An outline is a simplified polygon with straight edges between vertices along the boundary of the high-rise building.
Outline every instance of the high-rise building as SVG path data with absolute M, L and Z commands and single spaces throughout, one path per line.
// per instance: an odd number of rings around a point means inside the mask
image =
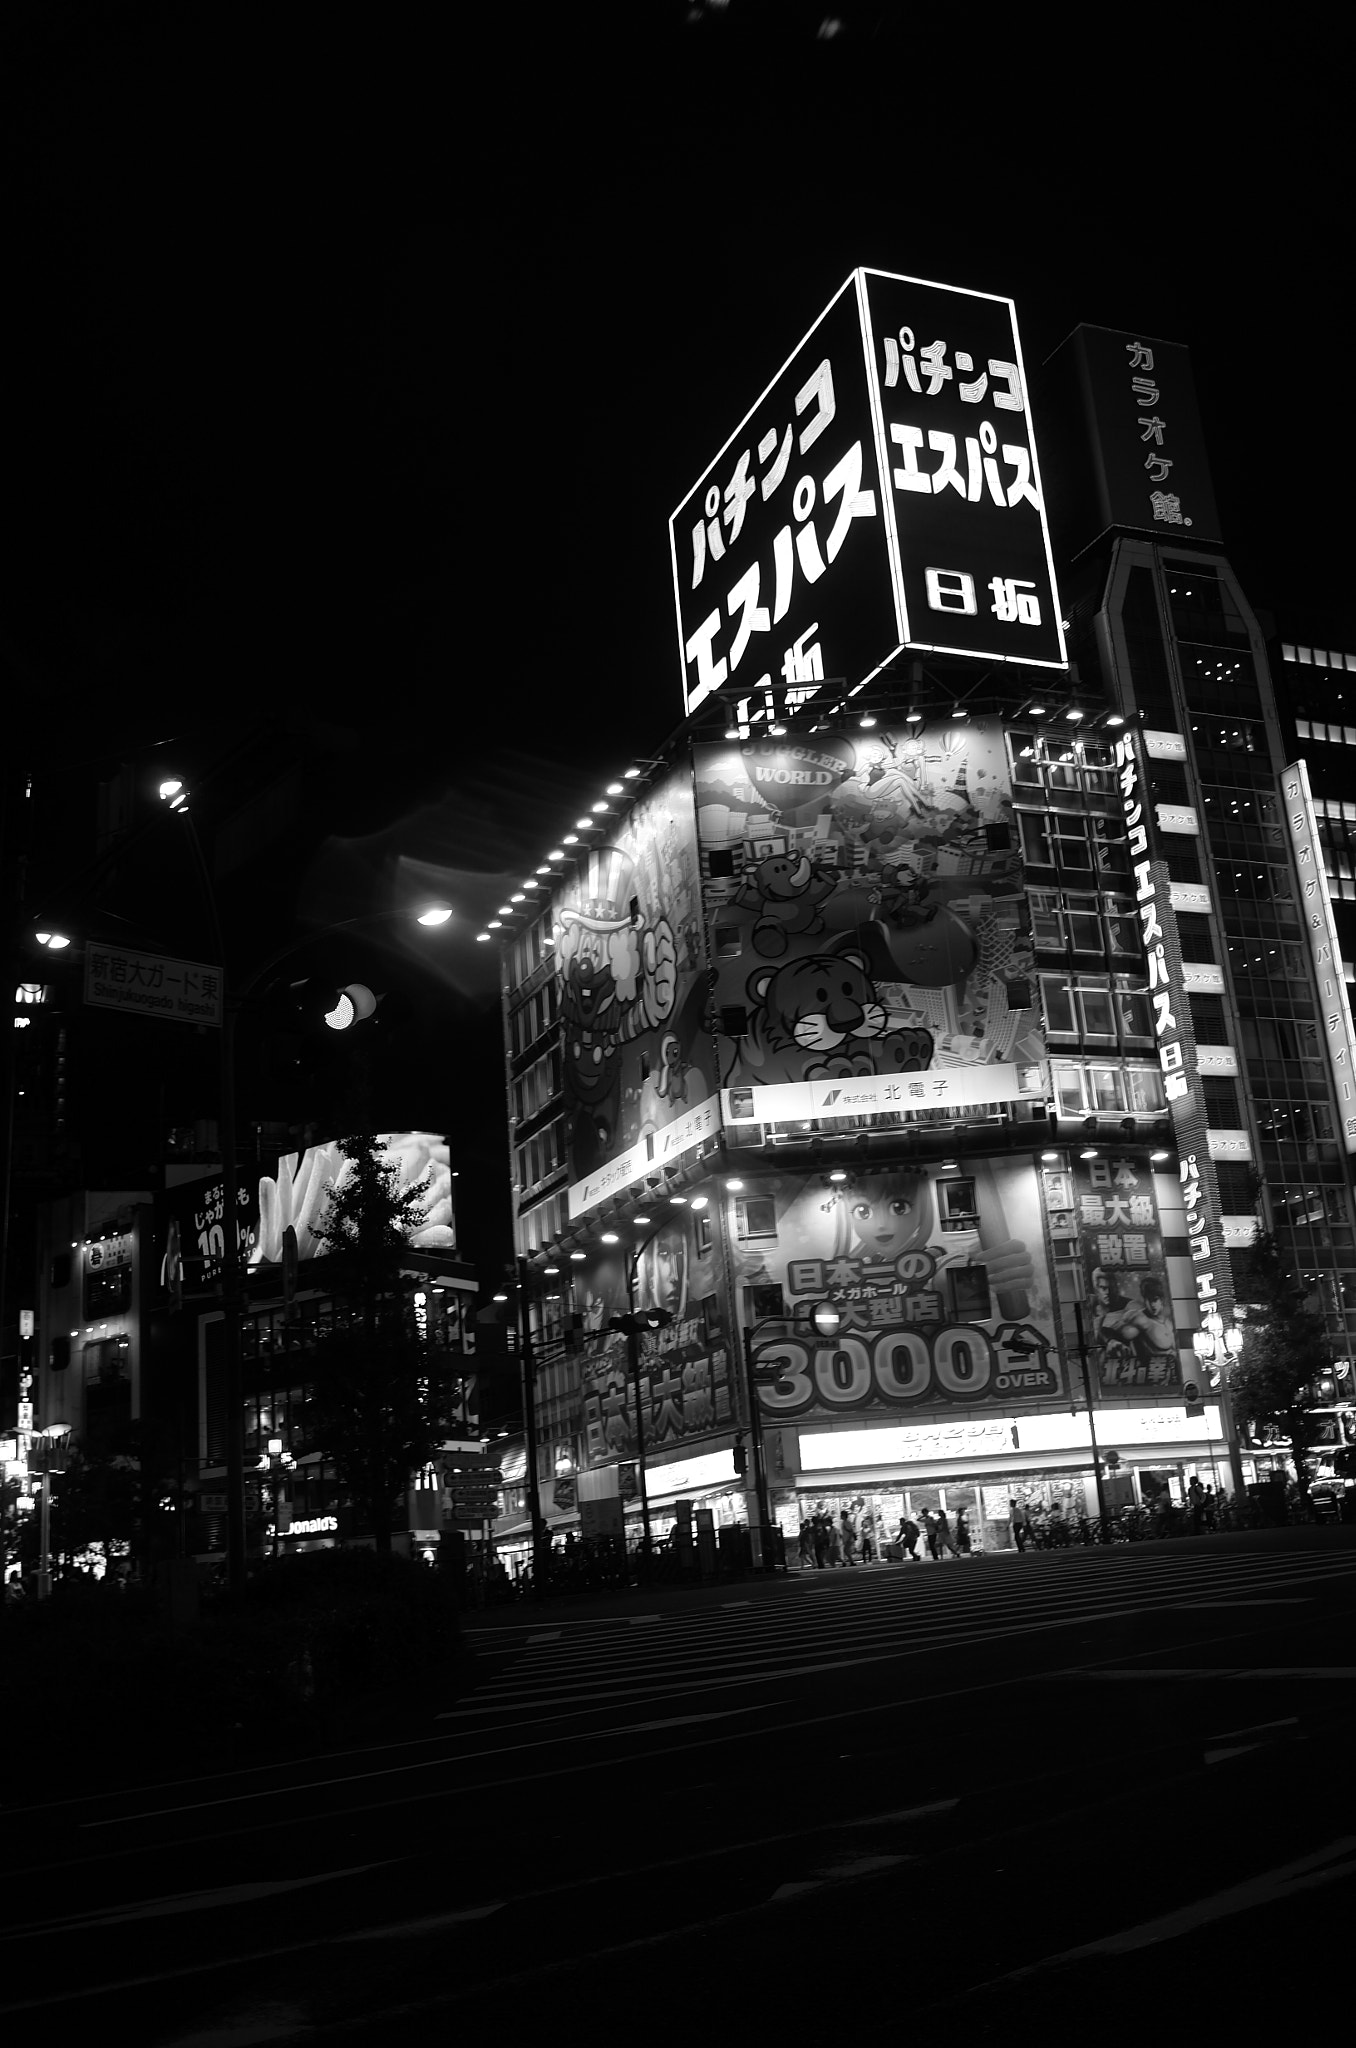
M 1226 1365 L 1238 1341 L 1234 1265 L 1262 1222 L 1314 1288 L 1343 1381 L 1356 1343 L 1351 1016 L 1320 845 L 1338 859 L 1340 778 L 1316 800 L 1297 752 L 1316 729 L 1282 722 L 1262 629 L 1232 571 L 1219 530 L 1186 349 L 1138 334 L 1079 328 L 1029 387 L 1010 301 L 858 271 L 722 448 L 670 522 L 685 723 L 598 797 L 500 919 L 518 1249 L 534 1348 L 536 1488 L 547 1525 L 668 1532 L 770 1520 L 790 1535 L 817 1513 L 891 1530 L 918 1505 L 962 1507 L 986 1545 L 1006 1545 L 1019 1511 L 1065 1519 L 1206 1484 L 1235 1491 L 1270 1460 L 1237 1437 Z M 531 1488 L 508 1498 L 504 1544 L 525 1545 Z

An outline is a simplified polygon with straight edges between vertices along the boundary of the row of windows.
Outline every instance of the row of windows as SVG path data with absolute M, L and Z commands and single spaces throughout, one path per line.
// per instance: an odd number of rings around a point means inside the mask
M 1178 639 L 1218 647 L 1236 648 L 1239 642 L 1248 643 L 1247 623 L 1228 583 L 1211 567 L 1199 564 L 1181 567 L 1165 564 L 1169 608 Z
M 1021 811 L 1018 816 L 1023 858 L 1028 867 L 1045 867 L 1070 876 L 1110 875 L 1128 878 L 1130 869 L 1129 853 L 1121 821 L 1070 814 Z
M 549 955 L 552 947 L 549 915 L 536 920 L 515 935 L 509 947 L 510 986 L 516 988 L 527 981 Z
M 1039 951 L 1074 952 L 1104 957 L 1114 964 L 1142 959 L 1140 925 L 1132 898 L 1108 892 L 1088 893 L 1033 888 L 1027 892 L 1034 944 Z
M 567 1127 L 565 1117 L 557 1117 L 541 1131 L 515 1148 L 515 1172 L 520 1192 L 524 1193 L 536 1186 L 567 1163 Z
M 1296 731 L 1299 739 L 1356 746 L 1356 727 L 1325 722 L 1314 722 L 1306 718 L 1296 718 Z
M 558 982 L 552 975 L 518 1008 L 513 1012 L 510 1020 L 512 1049 L 514 1056 L 521 1056 L 555 1021 L 558 1011 Z
M 1282 660 L 1303 665 L 1356 672 L 1356 655 L 1339 651 L 1321 649 L 1287 643 L 1282 643 Z
M 1051 1066 L 1053 1094 L 1061 1114 L 1069 1116 L 1143 1114 L 1153 1114 L 1165 1108 L 1164 1079 L 1157 1065 L 1078 1063 L 1053 1061 Z
M 562 1057 L 559 1045 L 553 1045 L 513 1082 L 514 1114 L 520 1124 L 529 1122 L 560 1094 L 562 1085 Z
M 1151 1045 L 1154 1038 L 1152 1012 L 1147 989 L 1132 987 L 1127 977 L 1040 973 L 1039 977 L 1046 1030 L 1051 1039 L 1073 1037 L 1129 1046 Z

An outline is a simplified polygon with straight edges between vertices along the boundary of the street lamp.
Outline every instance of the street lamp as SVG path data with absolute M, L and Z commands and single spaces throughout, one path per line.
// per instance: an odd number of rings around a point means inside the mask
M 279 1557 L 281 1488 L 283 1475 L 296 1469 L 297 1461 L 291 1453 L 285 1450 L 282 1439 L 275 1436 L 268 1439 L 265 1455 L 260 1458 L 258 1468 L 261 1473 L 267 1473 L 271 1479 L 273 1514 L 273 1556 L 275 1563 Z
M 755 1495 L 758 1523 L 755 1566 L 772 1571 L 771 1515 L 761 1415 L 757 1390 L 759 1383 L 775 1381 L 782 1373 L 778 1363 L 761 1366 L 757 1363 L 756 1340 L 760 1333 L 775 1325 L 784 1338 L 789 1319 L 785 1315 L 766 1318 L 743 1329 L 746 1402 L 753 1459 Z M 819 1301 L 799 1307 L 791 1327 L 793 1335 L 797 1324 L 812 1326 L 815 1336 L 828 1343 L 838 1336 L 843 1320 L 841 1311 L 831 1302 Z
M 40 1601 L 51 1596 L 50 1517 L 51 1479 L 53 1468 L 53 1452 L 57 1451 L 70 1431 L 70 1424 L 54 1422 L 36 1433 L 43 1448 L 41 1479 L 39 1564 L 37 1578 L 37 1596 Z M 63 1469 L 63 1461 L 58 1454 L 55 1470 Z
M 1210 1310 L 1203 1318 L 1202 1327 L 1192 1335 L 1193 1348 L 1206 1367 L 1212 1383 L 1207 1391 L 1218 1393 L 1222 1431 L 1235 1501 L 1243 1500 L 1244 1486 L 1241 1463 L 1229 1389 L 1229 1365 L 1243 1350 L 1243 1332 L 1235 1325 L 1226 1326 L 1218 1310 Z

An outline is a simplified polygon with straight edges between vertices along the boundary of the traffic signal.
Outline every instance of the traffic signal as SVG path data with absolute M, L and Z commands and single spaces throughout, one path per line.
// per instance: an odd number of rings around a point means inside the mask
M 366 1021 L 375 1014 L 380 999 L 367 985 L 356 982 L 340 985 L 323 977 L 312 977 L 290 984 L 291 1011 L 302 1031 L 320 1030 L 323 1026 L 338 1032 Z
M 607 1328 L 629 1334 L 642 1334 L 660 1329 L 671 1324 L 674 1319 L 670 1311 L 659 1308 L 651 1308 L 611 1317 Z
M 741 1442 L 736 1442 L 732 1449 L 732 1457 L 735 1476 L 741 1478 L 745 1477 L 747 1473 L 747 1450 Z

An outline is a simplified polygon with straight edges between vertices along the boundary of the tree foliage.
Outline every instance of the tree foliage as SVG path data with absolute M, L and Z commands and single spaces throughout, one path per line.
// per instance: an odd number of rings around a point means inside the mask
M 1270 1425 L 1290 1448 L 1301 1490 L 1309 1484 L 1304 1455 L 1316 1440 L 1313 1382 L 1330 1367 L 1330 1355 L 1322 1317 L 1311 1308 L 1304 1285 L 1285 1263 L 1274 1236 L 1268 1233 L 1257 1236 L 1241 1272 L 1239 1291 L 1248 1304 L 1242 1353 L 1230 1368 L 1229 1381 L 1236 1420 L 1256 1426 Z
M 443 1357 L 424 1341 L 414 1302 L 415 1283 L 400 1271 L 410 1235 L 424 1220 L 417 1188 L 401 1188 L 398 1166 L 383 1160 L 372 1135 L 347 1138 L 340 1147 L 353 1169 L 329 1189 L 329 1204 L 318 1234 L 324 1253 L 326 1279 L 334 1298 L 333 1325 L 316 1346 L 311 1420 L 315 1445 L 332 1464 L 340 1483 L 381 1550 L 388 1550 L 399 1504 L 418 1471 L 434 1457 L 447 1437 L 450 1417 L 450 1386 Z

